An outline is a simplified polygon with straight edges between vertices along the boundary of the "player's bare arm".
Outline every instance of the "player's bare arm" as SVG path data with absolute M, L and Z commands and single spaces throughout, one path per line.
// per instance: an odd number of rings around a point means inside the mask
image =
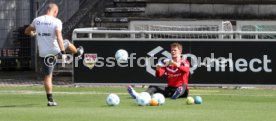
M 31 36 L 35 36 L 35 28 L 31 26 L 29 26 L 25 29 L 24 33 L 27 35 Z
M 61 51 L 65 51 L 65 48 L 64 47 L 62 34 L 60 30 L 56 30 L 56 34 L 58 43 L 59 46 Z

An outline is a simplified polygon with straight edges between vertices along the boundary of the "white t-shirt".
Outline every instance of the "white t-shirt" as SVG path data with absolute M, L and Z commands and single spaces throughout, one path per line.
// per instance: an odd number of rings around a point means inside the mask
M 56 39 L 56 30 L 62 30 L 62 23 L 59 19 L 52 16 L 45 15 L 35 18 L 31 24 L 31 26 L 35 28 L 36 30 L 37 35 L 36 36 L 38 44 L 39 54 L 40 57 L 45 57 L 48 55 L 55 55 L 59 53 L 60 51 L 60 49 L 58 43 Z

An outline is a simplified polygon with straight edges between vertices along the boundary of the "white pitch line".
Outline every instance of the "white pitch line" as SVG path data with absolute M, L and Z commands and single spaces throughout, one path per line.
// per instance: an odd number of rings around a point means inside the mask
M 212 93 L 209 94 L 205 93 L 193 93 L 189 95 L 191 96 L 195 96 L 199 95 L 200 96 L 246 96 L 255 97 L 253 96 L 258 97 L 275 97 L 276 95 L 272 94 L 261 95 L 247 94 L 228 94 Z M 54 92 L 54 94 L 58 94 L 75 95 L 104 95 L 102 94 L 106 95 L 112 93 L 110 92 L 100 92 L 92 91 L 89 91 L 85 92 Z M 45 92 L 43 91 L 35 91 L 25 90 L 21 90 L 19 91 L 0 91 L 0 94 L 27 94 L 25 95 L 32 94 L 45 94 Z M 128 95 L 128 93 L 117 93 L 115 94 L 124 95 Z
M 33 91 L 25 90 L 22 90 L 18 91 L 0 91 L 0 94 L 43 94 L 46 92 L 44 91 Z M 98 92 L 94 91 L 80 92 L 60 92 L 56 91 L 58 92 L 52 92 L 55 94 L 109 94 L 112 92 L 107 93 L 109 92 Z M 128 94 L 126 93 L 115 93 L 118 94 Z

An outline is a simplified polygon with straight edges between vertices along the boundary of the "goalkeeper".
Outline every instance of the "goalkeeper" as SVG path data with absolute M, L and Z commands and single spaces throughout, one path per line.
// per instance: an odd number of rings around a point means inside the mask
M 153 85 L 149 86 L 146 92 L 150 93 L 151 95 L 155 93 L 162 93 L 165 97 L 169 97 L 173 99 L 176 99 L 180 97 L 187 97 L 189 93 L 188 81 L 190 68 L 190 64 L 188 60 L 186 60 L 181 57 L 182 51 L 183 46 L 179 43 L 173 43 L 170 45 L 171 49 L 171 54 L 172 58 L 170 59 L 165 59 L 162 63 L 158 63 L 156 67 L 156 77 L 160 77 L 164 75 L 166 75 L 167 79 L 167 86 L 159 86 Z M 128 86 L 128 91 L 130 95 L 134 98 L 136 98 L 138 94 L 131 86 Z

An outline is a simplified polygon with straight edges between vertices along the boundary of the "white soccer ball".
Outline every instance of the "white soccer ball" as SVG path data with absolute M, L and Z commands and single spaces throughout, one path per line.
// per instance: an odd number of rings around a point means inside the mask
M 152 95 L 152 98 L 157 100 L 158 101 L 158 105 L 163 105 L 165 102 L 165 98 L 163 94 L 159 93 L 156 93 Z
M 116 51 L 115 56 L 115 60 L 116 58 L 117 62 L 121 63 L 119 62 L 127 62 L 128 58 L 128 52 L 127 51 L 123 49 L 118 49 L 120 50 Z
M 120 103 L 120 99 L 119 96 L 113 93 L 112 93 L 108 95 L 106 99 L 106 103 L 110 106 L 115 106 L 119 104 Z
M 139 106 L 145 106 L 150 104 L 151 98 L 150 94 L 147 92 L 142 92 L 136 97 L 136 101 Z

